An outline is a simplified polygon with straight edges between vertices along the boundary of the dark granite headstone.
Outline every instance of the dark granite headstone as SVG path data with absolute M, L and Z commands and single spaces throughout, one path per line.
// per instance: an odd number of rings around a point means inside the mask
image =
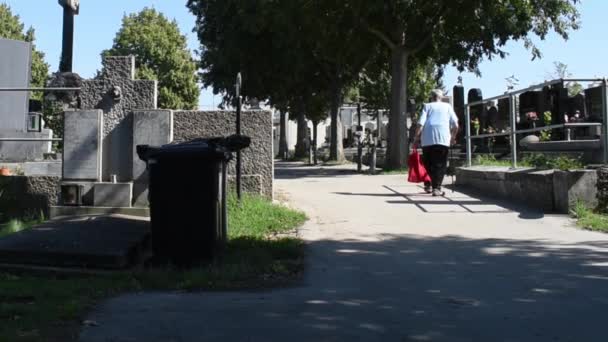
M 586 108 L 589 119 L 593 122 L 602 122 L 602 91 L 601 87 L 595 87 L 584 90 L 585 96 Z
M 458 118 L 460 125 L 463 125 L 465 121 L 465 116 L 464 114 L 465 108 L 464 87 L 461 85 L 457 85 L 453 87 L 453 98 L 454 110 Z M 458 140 L 463 139 L 466 133 L 464 129 L 460 129 L 458 135 Z

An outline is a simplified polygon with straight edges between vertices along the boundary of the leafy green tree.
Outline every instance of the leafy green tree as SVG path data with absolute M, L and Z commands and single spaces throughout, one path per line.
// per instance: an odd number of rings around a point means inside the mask
M 223 98 L 222 107 L 235 103 L 235 82 L 237 73 L 242 73 L 242 83 L 241 94 L 245 99 L 254 98 L 264 101 L 289 114 L 290 119 L 298 121 L 298 127 L 296 157 L 305 157 L 306 125 L 305 114 L 301 102 L 304 85 L 309 84 L 313 73 L 302 71 L 310 66 L 298 51 L 301 47 L 295 38 L 300 34 L 300 25 L 291 25 L 289 15 L 295 10 L 291 3 L 283 1 L 275 3 L 263 0 L 189 0 L 187 6 L 197 19 L 195 30 L 201 43 L 199 67 L 201 71 L 199 75 L 203 86 L 211 88 L 215 94 L 221 94 Z
M 299 118 L 298 141 L 296 155 L 307 151 L 300 146 L 305 140 L 305 118 L 301 117 L 304 110 L 299 103 L 311 94 L 325 93 L 333 95 L 329 98 L 332 119 L 330 155 L 333 160 L 344 159 L 340 135 L 342 131 L 338 113 L 343 101 L 344 92 L 356 79 L 367 58 L 366 54 L 374 50 L 375 38 L 370 35 L 359 36 L 357 19 L 352 12 L 342 6 L 342 0 L 275 0 L 189 0 L 188 6 L 197 19 L 196 30 L 202 46 L 201 63 L 202 79 L 205 86 L 213 86 L 214 92 L 224 94 L 226 103 L 232 102 L 234 77 L 239 70 L 243 75 L 243 96 L 267 99 L 273 105 L 289 104 L 293 118 Z
M 554 79 L 565 79 L 572 78 L 572 73 L 568 69 L 568 65 L 561 62 L 555 61 L 554 64 L 554 69 L 553 73 L 548 73 L 547 78 L 551 80 Z M 583 92 L 583 87 L 580 83 L 576 82 L 566 82 L 565 86 L 568 90 L 569 96 L 575 96 Z
M 163 14 L 152 8 L 144 8 L 141 12 L 124 16 L 122 22 L 122 26 L 116 35 L 112 48 L 101 53 L 105 56 L 119 56 L 132 55 L 136 56 L 137 78 L 149 80 L 157 80 L 159 87 L 159 107 L 170 109 L 197 109 L 200 90 L 197 84 L 197 64 L 187 46 L 187 39 L 180 31 L 176 20 L 171 21 Z
M 32 56 L 31 79 L 31 87 L 45 87 L 49 74 L 49 65 L 44 61 L 45 54 L 35 48 L 35 30 L 31 27 L 26 30 L 18 15 L 13 14 L 10 7 L 6 4 L 0 3 L 0 37 L 8 39 L 30 42 L 33 46 Z M 40 99 L 42 94 L 38 93 L 33 95 L 33 98 Z
M 406 165 L 408 150 L 405 117 L 408 94 L 407 84 L 409 59 L 413 58 L 424 59 L 431 56 L 439 65 L 452 63 L 461 70 L 478 71 L 477 66 L 483 58 L 505 57 L 507 53 L 502 49 L 509 40 L 523 41 L 525 46 L 530 49 L 534 58 L 542 56 L 539 50 L 533 43 L 530 36 L 535 35 L 543 40 L 551 30 L 566 38 L 570 29 L 577 29 L 579 14 L 576 7 L 579 0 L 539 0 L 517 1 L 478 0 L 462 1 L 424 0 L 389 0 L 372 2 L 368 0 L 347 0 L 344 5 L 351 9 L 359 19 L 364 30 L 372 34 L 390 50 L 391 77 L 391 112 L 389 128 L 389 141 L 386 165 L 390 168 L 399 169 Z
M 379 50 L 372 60 L 368 63 L 362 72 L 358 83 L 358 87 L 360 94 L 363 108 L 371 112 L 371 116 L 375 118 L 378 112 L 382 110 L 390 110 L 391 88 L 392 79 L 389 61 L 389 51 L 384 48 Z M 442 69 L 435 64 L 433 60 L 429 59 L 425 60 L 420 60 L 412 58 L 408 62 L 408 82 L 409 98 L 414 99 L 419 110 L 422 106 L 422 104 L 428 101 L 431 91 L 437 88 L 444 88 L 440 81 L 442 76 Z

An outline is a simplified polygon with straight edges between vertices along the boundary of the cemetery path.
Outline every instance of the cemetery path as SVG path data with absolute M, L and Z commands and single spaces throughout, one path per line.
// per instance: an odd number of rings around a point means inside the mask
M 373 177 L 353 174 L 343 168 L 309 168 L 294 164 L 278 164 L 276 189 L 289 198 L 294 205 L 306 211 L 311 219 L 300 231 L 309 246 L 309 267 L 303 283 L 299 287 L 262 292 L 214 293 L 146 293 L 125 295 L 108 301 L 89 317 L 100 326 L 84 328 L 81 341 L 446 341 L 605 341 L 608 305 L 608 235 L 576 229 L 568 217 L 546 215 L 498 202 L 449 191 L 445 199 L 420 194 L 420 187 L 405 183 L 403 175 Z

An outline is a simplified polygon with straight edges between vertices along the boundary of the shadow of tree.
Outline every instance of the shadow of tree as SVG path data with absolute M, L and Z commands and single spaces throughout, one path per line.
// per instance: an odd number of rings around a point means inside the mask
M 384 235 L 342 241 L 324 240 L 310 242 L 307 247 L 309 262 L 303 283 L 296 287 L 266 292 L 163 294 L 153 293 L 121 297 L 104 304 L 104 310 L 90 318 L 104 323 L 98 327 L 85 329 L 81 341 L 97 341 L 96 337 L 142 340 L 167 332 L 162 328 L 169 324 L 174 332 L 186 340 L 227 341 L 249 340 L 262 341 L 587 341 L 605 341 L 605 313 L 608 308 L 608 241 L 593 241 L 564 244 L 546 240 L 466 239 L 455 235 L 431 238 L 412 235 Z M 171 312 L 169 317 L 159 312 Z M 123 329 L 135 326 L 139 329 Z

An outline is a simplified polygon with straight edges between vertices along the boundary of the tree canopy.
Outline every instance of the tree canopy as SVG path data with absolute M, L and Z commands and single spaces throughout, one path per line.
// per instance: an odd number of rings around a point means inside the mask
M 32 56 L 31 79 L 31 86 L 36 87 L 45 87 L 49 74 L 49 65 L 44 61 L 45 54 L 37 49 L 34 44 L 35 40 L 35 30 L 31 27 L 26 30 L 18 15 L 14 15 L 8 5 L 0 3 L 0 37 L 8 39 L 30 42 L 33 46 Z
M 332 115 L 332 135 L 331 158 L 339 158 L 339 118 L 337 110 L 347 89 L 357 82 L 361 73 L 371 75 L 370 82 L 379 82 L 383 89 L 369 89 L 377 99 L 386 94 L 390 81 L 390 130 L 386 166 L 399 169 L 404 167 L 408 154 L 406 120 L 408 94 L 414 92 L 423 97 L 432 79 L 440 74 L 442 66 L 451 64 L 462 70 L 477 72 L 480 61 L 508 55 L 504 47 L 509 40 L 522 41 L 535 59 L 542 55 L 533 42 L 533 37 L 544 39 L 552 30 L 566 39 L 569 31 L 578 28 L 577 0 L 536 0 L 514 1 L 478 0 L 456 1 L 432 0 L 392 0 L 380 1 L 358 0 L 188 0 L 188 6 L 197 18 L 197 32 L 202 46 L 201 65 L 203 82 L 230 97 L 236 73 L 242 70 L 245 82 L 243 94 L 269 100 L 271 104 L 282 105 L 312 93 L 328 93 Z M 386 49 L 379 59 L 376 51 Z
M 123 16 L 122 26 L 116 35 L 111 49 L 103 51 L 101 55 L 117 56 L 136 55 L 137 79 L 157 80 L 159 87 L 159 107 L 170 109 L 194 109 L 198 107 L 198 101 L 200 90 L 197 84 L 197 64 L 187 46 L 187 39 L 180 31 L 176 20 L 171 21 L 163 14 L 152 8 L 144 8 L 141 12 Z
M 408 97 L 406 84 L 408 78 L 407 67 L 409 58 L 433 58 L 439 65 L 454 64 L 458 69 L 478 72 L 478 65 L 485 58 L 504 57 L 508 54 L 503 48 L 509 40 L 523 41 L 524 45 L 531 50 L 533 58 L 542 56 L 531 37 L 536 36 L 543 40 L 549 32 L 554 31 L 566 39 L 570 30 L 577 29 L 579 16 L 576 6 L 579 0 L 539 0 L 517 1 L 476 0 L 464 1 L 418 0 L 390 0 L 379 2 L 372 2 L 365 0 L 348 0 L 346 5 L 359 16 L 365 30 L 376 36 L 378 40 L 391 50 L 391 72 L 392 76 L 390 142 L 387 153 L 387 167 L 392 168 L 400 168 L 405 166 L 408 151 L 405 124 L 406 101 Z

